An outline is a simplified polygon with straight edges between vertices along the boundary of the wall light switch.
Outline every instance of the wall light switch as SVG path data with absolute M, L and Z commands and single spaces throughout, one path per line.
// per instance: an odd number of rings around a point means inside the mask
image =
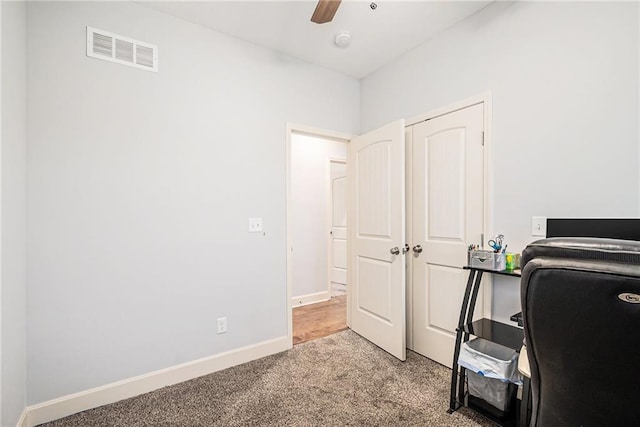
M 547 228 L 546 226 L 547 220 L 546 222 L 546 217 L 532 217 L 532 228 L 531 232 L 532 236 L 539 236 L 546 237 Z
M 262 218 L 249 218 L 249 226 L 248 230 L 250 233 L 255 232 L 262 232 Z
M 217 334 L 227 333 L 227 319 L 226 317 L 222 317 L 217 319 Z

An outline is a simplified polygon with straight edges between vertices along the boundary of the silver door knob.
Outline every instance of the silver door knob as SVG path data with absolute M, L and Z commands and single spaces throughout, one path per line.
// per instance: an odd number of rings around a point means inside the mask
M 421 246 L 422 245 L 417 245 L 413 247 L 413 251 L 418 254 L 422 252 L 423 250 Z
M 400 251 L 401 250 L 397 247 L 395 247 L 391 249 L 390 252 L 393 255 L 399 255 Z
M 402 249 L 402 251 L 403 255 L 407 253 L 410 249 L 410 246 L 407 244 L 406 243 Z

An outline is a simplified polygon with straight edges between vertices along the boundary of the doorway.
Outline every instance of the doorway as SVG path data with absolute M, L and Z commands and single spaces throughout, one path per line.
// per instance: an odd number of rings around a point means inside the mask
M 287 134 L 287 283 L 290 320 L 289 326 L 292 345 L 335 333 L 347 328 L 346 243 L 346 166 L 348 136 L 297 125 L 290 125 Z

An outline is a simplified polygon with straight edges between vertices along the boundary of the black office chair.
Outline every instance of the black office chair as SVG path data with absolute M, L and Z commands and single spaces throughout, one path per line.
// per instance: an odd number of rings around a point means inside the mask
M 531 373 L 532 405 L 531 426 L 640 426 L 640 294 L 640 242 L 590 238 L 550 238 L 531 243 L 522 253 L 521 303 L 523 312 L 524 332 Z

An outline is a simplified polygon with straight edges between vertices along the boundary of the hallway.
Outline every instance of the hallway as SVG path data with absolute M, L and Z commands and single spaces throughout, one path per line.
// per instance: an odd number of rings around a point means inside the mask
M 293 309 L 293 345 L 327 336 L 341 331 L 347 329 L 346 318 L 346 309 L 347 295 L 340 295 L 323 302 L 307 305 Z

